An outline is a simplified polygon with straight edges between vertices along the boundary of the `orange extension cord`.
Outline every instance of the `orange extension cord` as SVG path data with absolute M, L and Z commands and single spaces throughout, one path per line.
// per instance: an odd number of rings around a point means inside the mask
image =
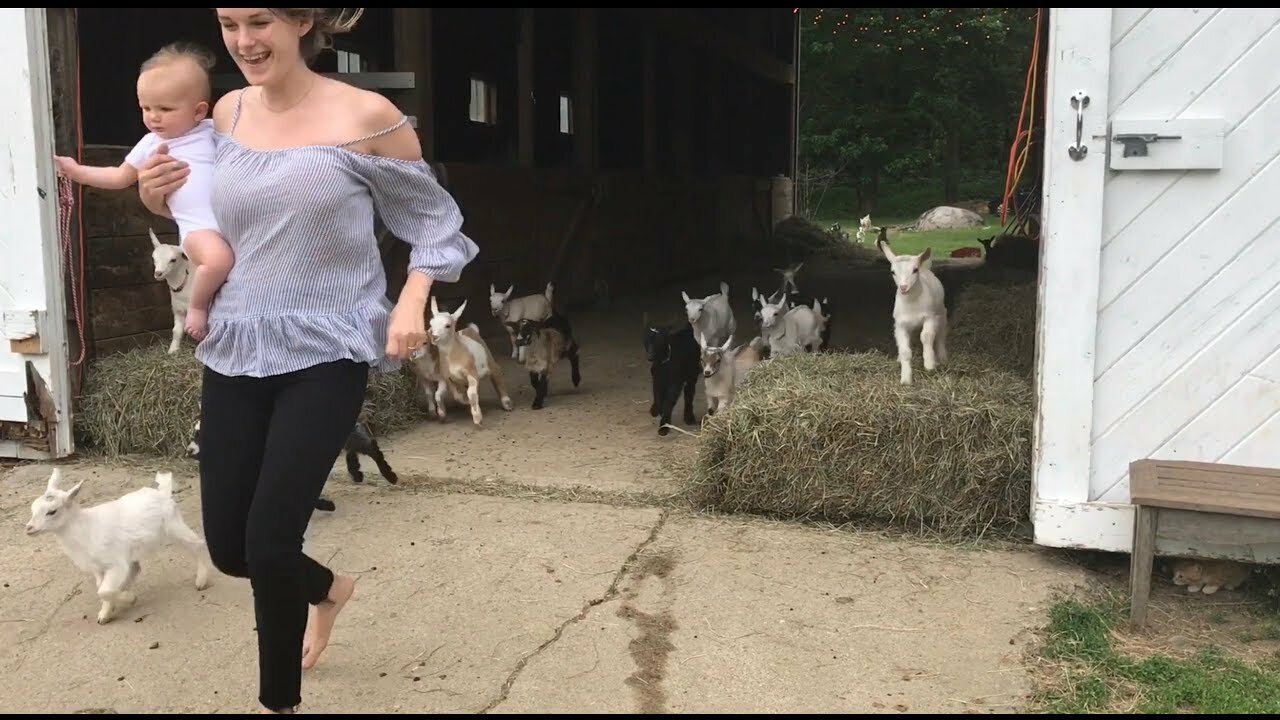
M 1039 75 L 1039 64 L 1042 23 L 1044 8 L 1037 8 L 1036 23 L 1032 54 L 1026 76 L 1023 99 L 1014 140 L 1010 148 L 1005 188 L 1001 211 L 1001 225 L 1007 224 L 1010 201 L 1025 169 L 1030 147 L 1030 139 L 1035 127 L 1035 104 Z M 1022 143 L 1020 153 L 1018 147 Z M 1027 123 L 1024 129 L 1024 119 Z

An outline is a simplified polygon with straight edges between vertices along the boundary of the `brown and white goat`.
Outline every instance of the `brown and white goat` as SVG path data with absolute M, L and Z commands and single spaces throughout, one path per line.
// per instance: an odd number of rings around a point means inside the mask
M 429 332 L 424 343 L 410 358 L 410 365 L 415 377 L 415 393 L 421 393 L 420 397 L 425 403 L 428 414 L 437 416 L 443 421 L 443 414 L 437 412 L 437 405 L 435 395 L 439 387 L 445 380 L 445 375 L 440 366 L 440 353 Z M 483 344 L 478 327 L 473 322 L 457 332 Z
M 511 411 L 514 406 L 505 387 L 502 368 L 495 360 L 485 342 L 478 338 L 478 328 L 472 323 L 468 328 L 475 328 L 475 335 L 457 330 L 457 322 L 468 304 L 465 299 L 453 313 L 440 312 L 434 295 L 431 299 L 432 316 L 429 321 L 429 334 L 439 353 L 438 371 L 444 382 L 438 383 L 435 395 L 436 413 L 442 421 L 445 417 L 444 395 L 447 388 L 457 402 L 470 405 L 473 424 L 480 425 L 482 417 L 479 404 L 478 387 L 480 379 L 489 377 L 505 411 Z
M 508 331 L 513 333 L 514 341 L 523 351 L 523 365 L 528 370 L 531 385 L 535 393 L 532 409 L 542 409 L 548 392 L 548 374 L 561 359 L 568 358 L 571 369 L 571 379 L 574 387 L 579 386 L 581 378 L 580 371 L 579 347 L 574 338 L 567 318 L 560 314 L 554 314 L 546 320 L 533 320 L 526 318 L 514 323 L 507 323 Z

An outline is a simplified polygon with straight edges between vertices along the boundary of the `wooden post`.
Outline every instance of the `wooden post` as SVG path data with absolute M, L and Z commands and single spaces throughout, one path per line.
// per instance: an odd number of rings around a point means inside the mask
M 573 67 L 574 91 L 573 114 L 575 145 L 575 164 L 580 170 L 593 171 L 597 166 L 596 97 L 596 74 L 597 52 L 596 11 L 593 7 L 574 10 L 574 54 Z
M 1145 626 L 1149 599 L 1154 558 L 1158 508 L 1150 506 L 1136 505 L 1135 510 L 1135 520 L 1133 545 L 1131 552 L 1131 576 L 1130 583 L 1131 601 L 1130 622 L 1132 626 L 1139 628 Z
M 521 13 L 517 57 L 517 98 L 518 128 L 517 146 L 519 166 L 532 167 L 535 162 L 535 112 L 534 89 L 535 67 L 535 8 L 521 8 Z
M 643 30 L 643 88 L 642 95 L 643 109 L 643 154 L 645 171 L 651 173 L 656 171 L 657 166 L 656 101 L 656 51 L 657 33 L 651 25 L 646 25 Z
M 75 8 L 48 8 L 47 17 L 52 108 L 54 121 L 54 141 L 57 154 L 79 158 L 78 106 L 80 93 L 78 86 L 78 22 Z M 81 251 L 79 213 L 73 211 L 69 222 L 70 250 L 66 299 L 67 349 L 69 361 L 74 362 L 81 357 L 81 335 L 84 339 L 84 365 L 93 353 L 93 337 L 88 304 L 89 294 L 80 270 L 87 261 Z M 77 408 L 83 372 L 83 365 L 70 370 L 71 399 L 73 410 Z M 72 198 L 77 209 L 83 201 L 83 193 L 76 190 Z
M 405 91 L 401 109 L 416 118 L 417 129 L 424 158 L 429 161 L 434 160 L 434 118 L 432 16 L 432 8 L 393 8 L 393 38 L 395 70 L 414 73 L 414 90 Z

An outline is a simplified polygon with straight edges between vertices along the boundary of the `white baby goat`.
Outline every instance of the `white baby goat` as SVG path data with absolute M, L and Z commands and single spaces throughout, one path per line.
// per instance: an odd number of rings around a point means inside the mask
M 493 316 L 501 322 L 510 339 L 512 347 L 511 358 L 523 361 L 523 348 L 516 345 L 514 332 L 508 323 L 518 323 L 521 319 L 547 320 L 553 312 L 553 283 L 548 283 L 542 295 L 532 294 L 512 299 L 513 285 L 503 292 L 497 292 L 492 282 L 490 288 L 490 307 Z
M 169 290 L 174 321 L 170 345 L 168 350 L 170 354 L 178 352 L 184 332 L 185 320 L 190 303 L 192 270 L 190 261 L 180 246 L 161 243 L 153 230 L 148 229 L 153 247 L 152 253 L 154 277 L 158 280 L 165 280 Z
M 803 261 L 801 261 L 788 268 L 774 268 L 782 277 L 782 286 L 779 292 L 800 292 L 795 280 L 795 276 L 803 265 Z
M 825 326 L 825 317 L 821 311 L 821 302 L 815 299 L 813 305 L 790 305 L 790 298 L 784 296 L 774 304 L 762 295 L 757 295 L 757 300 L 760 304 L 760 317 L 761 335 L 769 347 L 771 358 L 798 353 L 802 350 L 809 351 L 819 350 L 822 346 L 822 331 Z
M 897 290 L 893 312 L 895 338 L 901 370 L 901 384 L 912 384 L 912 357 L 911 336 L 919 330 L 925 370 L 931 371 L 947 361 L 946 341 L 948 325 L 944 286 L 931 269 L 931 248 L 926 248 L 920 255 L 895 255 L 882 235 L 877 243 L 889 262 Z
M 695 334 L 704 334 L 707 341 L 713 345 L 719 345 L 736 332 L 736 319 L 728 299 L 729 287 L 726 282 L 720 281 L 720 292 L 701 298 L 691 298 L 685 290 L 681 293 L 685 306 L 687 318 Z
M 79 569 L 93 574 L 101 604 L 96 622 L 103 625 L 113 619 L 119 607 L 132 605 L 137 598 L 131 589 L 141 570 L 140 561 L 153 555 L 170 540 L 181 544 L 196 562 L 196 589 L 207 588 L 210 565 L 204 542 L 184 521 L 172 497 L 173 478 L 171 472 L 156 472 L 156 487 L 139 488 L 116 499 L 83 509 L 77 500 L 83 481 L 66 490 L 60 489 L 61 469 L 56 467 L 50 475 L 45 492 L 31 504 L 31 518 L 25 527 L 28 537 L 49 531 L 54 534 L 63 550 Z

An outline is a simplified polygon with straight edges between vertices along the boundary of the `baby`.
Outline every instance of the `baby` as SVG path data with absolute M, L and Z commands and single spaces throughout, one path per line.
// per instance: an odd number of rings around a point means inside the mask
M 211 88 L 209 76 L 216 62 L 212 54 L 192 45 L 174 43 L 164 47 L 142 64 L 137 82 L 137 95 L 144 123 L 150 132 L 141 139 L 119 167 L 93 167 L 81 165 L 71 157 L 55 156 L 60 174 L 82 185 L 115 190 L 129 188 L 138 181 L 138 169 L 161 144 L 167 145 L 169 155 L 188 164 L 190 172 L 185 183 L 168 197 L 168 206 L 179 229 L 179 244 L 196 265 L 189 309 L 186 318 L 186 331 L 199 342 L 206 336 L 209 308 L 218 288 L 225 282 L 234 260 L 232 251 L 221 235 L 211 207 L 211 196 L 215 143 L 212 119 L 205 119 L 210 113 Z

